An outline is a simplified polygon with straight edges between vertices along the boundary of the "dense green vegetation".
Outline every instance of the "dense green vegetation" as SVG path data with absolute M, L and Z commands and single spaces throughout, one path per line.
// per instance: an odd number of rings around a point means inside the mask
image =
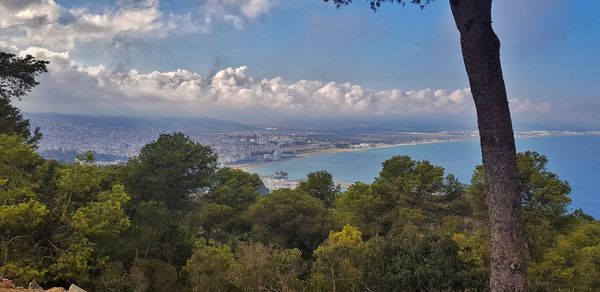
M 216 167 L 216 157 L 209 148 L 191 141 L 181 133 L 163 135 L 143 148 L 138 156 L 121 165 L 104 167 L 95 165 L 92 153 L 80 154 L 77 163 L 65 164 L 41 158 L 21 135 L 0 134 L 0 274 L 11 277 L 22 285 L 33 279 L 47 286 L 75 283 L 92 291 L 352 291 L 481 290 L 487 287 L 489 256 L 483 169 L 476 168 L 470 185 L 464 185 L 442 168 L 425 161 L 415 161 L 406 156 L 396 156 L 384 162 L 380 175 L 372 184 L 357 183 L 342 192 L 327 172 L 312 173 L 296 190 L 277 190 L 265 195 L 260 177 L 240 170 Z M 542 291 L 560 288 L 590 291 L 600 284 L 600 223 L 578 210 L 568 212 L 570 186 L 546 169 L 547 159 L 538 153 L 526 152 L 518 155 L 520 188 L 527 230 L 529 289 Z

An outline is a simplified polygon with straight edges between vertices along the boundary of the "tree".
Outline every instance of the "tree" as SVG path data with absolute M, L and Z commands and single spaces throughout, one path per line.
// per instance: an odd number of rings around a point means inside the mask
M 184 270 L 189 274 L 192 290 L 193 292 L 208 291 L 232 291 L 234 286 L 229 283 L 228 276 L 235 262 L 233 254 L 228 246 L 215 246 L 200 244 L 196 249 L 187 263 Z
M 214 239 L 219 236 L 219 233 L 226 233 L 226 231 L 231 224 L 233 219 L 236 215 L 235 209 L 227 205 L 225 205 L 210 203 L 202 206 L 194 218 L 196 222 L 203 230 L 205 239 L 207 244 L 212 239 Z
M 215 176 L 212 180 L 212 185 L 207 196 L 208 200 L 213 203 L 226 205 L 237 210 L 244 210 L 257 199 L 260 194 L 260 190 L 264 186 L 260 178 L 257 174 L 251 174 L 242 170 L 230 168 L 220 168 L 215 174 Z
M 110 189 L 112 184 L 105 171 L 105 169 L 99 166 L 87 163 L 81 164 L 77 163 L 61 168 L 58 172 L 59 178 L 57 182 L 57 192 L 54 197 L 54 202 L 57 207 L 61 209 L 61 214 L 65 215 L 69 215 L 74 212 L 77 208 L 82 207 L 95 198 L 97 194 L 106 189 Z
M 487 183 L 487 199 L 491 232 L 492 256 L 490 279 L 490 287 L 492 291 L 525 291 L 526 284 L 525 240 L 518 188 L 515 141 L 507 95 L 500 62 L 500 42 L 492 27 L 492 18 L 491 14 L 492 0 L 450 0 L 450 5 L 456 26 L 460 34 L 462 54 L 476 108 L 482 155 Z M 385 2 L 410 3 L 417 4 L 422 8 L 433 0 L 368 0 L 375 11 Z M 323 0 L 327 2 L 332 2 L 338 6 L 351 4 L 353 0 Z
M 316 259 L 312 268 L 310 281 L 315 290 L 320 291 L 361 291 L 362 279 L 363 277 L 361 268 L 364 249 L 364 243 L 362 238 L 362 234 L 359 229 L 350 225 L 345 225 L 341 231 L 337 232 L 330 232 L 328 239 L 314 251 Z
M 326 238 L 328 233 L 332 226 L 332 220 L 330 214 L 321 201 L 302 192 L 287 189 L 277 190 L 266 196 L 260 199 L 248 209 L 248 218 L 252 225 L 252 234 L 263 243 L 289 248 L 298 248 L 302 251 L 304 255 L 308 255 Z
M 379 235 L 383 232 L 382 220 L 382 216 L 384 212 L 383 204 L 380 198 L 373 191 L 370 185 L 362 183 L 355 183 L 349 187 L 349 189 L 336 198 L 334 213 L 336 220 L 344 225 L 349 224 L 357 227 L 364 232 L 366 236 L 371 237 Z
M 415 161 L 407 156 L 394 156 L 384 162 L 379 176 L 371 186 L 373 192 L 381 202 L 381 209 L 378 213 L 379 219 L 375 221 L 381 224 L 381 234 L 409 232 L 422 232 L 428 229 L 433 229 L 441 225 L 456 225 L 456 216 L 463 216 L 470 212 L 465 196 L 465 187 L 452 175 L 445 176 L 444 168 L 434 165 L 427 161 Z
M 426 208 L 439 198 L 444 198 L 444 168 L 433 165 L 427 161 L 414 161 L 408 156 L 402 156 L 395 156 L 383 162 L 381 174 L 376 180 L 374 184 L 375 191 L 380 194 L 387 204 L 397 204 L 399 201 L 404 207 L 422 208 Z
M 307 175 L 307 180 L 303 181 L 298 185 L 297 190 L 303 191 L 310 195 L 319 199 L 324 203 L 326 207 L 331 207 L 336 197 L 340 192 L 340 186 L 335 184 L 332 174 L 326 171 L 322 170 L 323 171 L 312 172 Z
M 115 292 L 122 291 L 130 291 L 130 277 L 123 265 L 120 261 L 113 260 L 109 262 L 102 263 L 102 269 L 101 273 L 92 280 L 93 287 L 96 287 L 97 291 Z
M 236 261 L 230 273 L 229 279 L 236 287 L 242 291 L 279 291 L 284 292 L 301 291 L 300 287 L 301 283 L 299 277 L 302 260 L 300 249 L 280 249 L 270 246 L 266 246 L 260 243 L 240 244 L 235 253 Z
M 110 180 L 106 168 L 90 164 L 74 164 L 57 166 L 42 159 L 21 136 L 0 134 L 0 227 L 0 274 L 12 276 L 21 286 L 34 278 L 42 284 L 62 285 L 75 282 L 80 285 L 95 287 L 96 279 L 109 272 L 118 273 L 116 266 L 112 267 L 107 261 L 114 253 L 106 242 L 117 242 L 122 232 L 129 228 L 129 220 L 125 214 L 124 205 L 130 198 L 122 186 Z
M 32 56 L 18 57 L 16 55 L 4 52 L 0 52 L 0 133 L 9 134 L 16 134 L 22 136 L 30 145 L 34 146 L 38 143 L 42 136 L 38 127 L 31 134 L 29 120 L 22 117 L 19 110 L 11 104 L 11 99 L 16 97 L 19 101 L 39 83 L 34 79 L 40 74 L 47 71 L 47 61 L 37 60 Z
M 415 237 L 390 237 L 373 239 L 368 242 L 363 271 L 365 279 L 366 291 L 468 291 L 472 290 L 476 291 L 485 290 L 485 275 L 481 273 L 476 264 L 460 256 L 460 248 L 456 242 L 449 237 L 443 236 L 428 235 L 423 238 Z
M 129 218 L 126 216 L 123 208 L 125 203 L 131 198 L 125 193 L 122 185 L 115 184 L 110 191 L 101 192 L 93 202 L 89 203 L 85 206 L 78 208 L 73 215 L 71 224 L 74 229 L 88 236 L 116 235 L 129 228 L 130 224 Z
M 130 276 L 132 288 L 136 292 L 162 292 L 175 291 L 179 290 L 176 285 L 177 277 L 177 270 L 172 266 L 162 261 L 153 259 L 151 260 L 136 260 L 133 264 L 130 270 Z
M 531 151 L 526 151 L 517 155 L 519 191 L 526 231 L 527 254 L 532 261 L 539 261 L 547 248 L 551 246 L 558 233 L 565 231 L 572 224 L 567 211 L 567 206 L 571 201 L 569 195 L 571 190 L 569 184 L 547 169 L 548 160 L 544 155 Z M 485 201 L 485 192 L 486 178 L 482 167 L 478 166 L 474 172 L 469 190 L 469 195 L 472 202 L 475 217 L 483 222 L 488 222 Z
M 547 161 L 546 157 L 535 152 L 528 151 L 523 153 L 519 153 L 517 160 L 518 169 L 519 189 L 521 196 L 521 201 L 525 223 L 527 250 L 530 258 L 536 261 L 540 259 L 544 253 L 545 249 L 549 247 L 558 233 L 570 227 L 570 220 L 568 218 L 567 207 L 571 200 L 569 196 L 571 189 L 568 183 L 559 179 L 557 175 L 547 170 Z
M 130 159 L 127 164 L 117 171 L 126 188 L 127 192 L 133 196 L 128 206 L 128 214 L 131 218 L 133 226 L 127 235 L 136 243 L 127 247 L 135 249 L 135 257 L 160 259 L 176 267 L 182 267 L 191 254 L 193 242 L 193 236 L 185 219 L 196 210 L 198 204 L 196 198 L 201 194 L 205 193 L 209 187 L 216 167 L 216 156 L 209 147 L 200 144 L 191 140 L 184 133 L 161 134 L 158 139 L 144 146 L 137 157 Z
M 563 235 L 559 235 L 555 245 L 546 252 L 540 262 L 532 264 L 529 272 L 531 287 L 542 291 L 562 290 L 579 291 L 595 291 L 600 285 L 600 222 L 587 220 L 584 219 L 579 222 L 571 231 Z
M 24 140 L 22 136 L 0 134 L 0 274 L 6 275 L 10 274 L 17 283 L 22 283 L 33 277 L 40 279 L 44 276 L 42 265 L 39 260 L 40 252 L 35 246 L 38 241 L 38 232 L 44 225 L 50 212 L 48 207 L 35 192 L 39 181 L 38 171 L 43 165 L 43 160 Z
M 130 160 L 125 168 L 125 178 L 127 190 L 132 194 L 134 202 L 153 200 L 164 202 L 169 209 L 185 209 L 191 195 L 202 191 L 209 186 L 210 180 L 216 166 L 216 156 L 210 148 L 190 140 L 187 136 L 180 132 L 171 134 L 161 134 L 157 140 L 144 146 L 141 150 L 139 156 Z
M 173 266 L 180 267 L 184 264 L 191 254 L 192 244 L 187 232 L 182 228 L 185 224 L 185 214 L 168 209 L 167 205 L 164 202 L 151 200 L 152 201 L 142 201 L 131 205 L 129 212 L 132 224 L 125 237 L 125 241 L 129 243 L 121 248 L 124 252 L 124 256 L 126 260 L 130 261 L 134 259 L 149 259 L 153 258 L 162 260 Z

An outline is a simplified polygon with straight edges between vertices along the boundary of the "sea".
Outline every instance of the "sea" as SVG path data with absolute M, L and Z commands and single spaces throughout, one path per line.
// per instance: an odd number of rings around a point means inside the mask
M 264 163 L 251 166 L 246 169 L 262 176 L 271 175 L 276 171 L 281 170 L 287 171 L 289 179 L 303 179 L 310 172 L 321 170 L 326 170 L 333 174 L 335 180 L 345 182 L 362 182 L 371 183 L 380 171 L 382 162 L 396 155 L 407 155 L 416 160 L 427 160 L 437 165 L 444 167 L 447 173 L 452 173 L 464 183 L 469 183 L 475 166 L 481 163 L 481 153 L 478 139 L 462 141 L 407 145 L 342 152 L 317 154 L 286 160 Z M 597 219 L 600 219 L 600 136 L 593 136 L 573 135 L 571 136 L 550 136 L 527 138 L 520 138 L 516 140 L 518 152 L 532 150 L 545 155 L 548 159 L 548 169 L 570 183 L 572 190 L 571 196 L 572 202 L 570 206 L 571 210 L 580 209 Z

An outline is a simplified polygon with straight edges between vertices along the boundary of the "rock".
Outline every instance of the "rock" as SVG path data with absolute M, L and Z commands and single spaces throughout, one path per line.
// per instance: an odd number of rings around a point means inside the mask
M 5 288 L 14 288 L 15 286 L 13 281 L 3 277 L 2 282 L 0 282 L 0 287 Z
M 73 284 L 72 283 L 68 291 L 69 292 L 87 292 L 87 291 Z
M 66 292 L 66 290 L 62 287 L 54 287 L 52 288 L 44 291 L 49 292 Z
M 35 290 L 45 290 L 34 280 L 33 280 L 29 283 L 28 288 L 28 289 Z

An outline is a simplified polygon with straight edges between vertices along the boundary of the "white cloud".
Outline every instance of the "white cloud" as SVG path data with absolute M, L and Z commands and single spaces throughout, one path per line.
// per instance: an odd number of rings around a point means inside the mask
M 428 89 L 404 91 L 399 89 L 385 90 L 369 90 L 355 84 L 305 80 L 286 82 L 281 77 L 267 78 L 257 78 L 250 76 L 246 66 L 222 69 L 212 76 L 205 76 L 182 69 L 166 72 L 156 71 L 148 73 L 142 73 L 135 70 L 117 72 L 103 65 L 86 66 L 71 60 L 67 52 L 60 53 L 41 48 L 31 47 L 17 53 L 21 55 L 30 54 L 38 58 L 50 60 L 49 71 L 41 80 L 41 84 L 23 103 L 25 110 L 38 111 L 61 111 L 103 114 L 126 114 L 132 111 L 137 114 L 190 115 L 209 115 L 222 114 L 231 116 L 239 113 L 264 114 L 325 116 L 410 115 L 462 115 L 474 112 L 470 89 L 447 90 L 439 89 Z M 549 105 L 525 99 L 513 99 L 510 104 L 516 112 L 549 110 Z M 0 49 L 16 52 L 17 48 L 0 45 Z
M 162 38 L 174 33 L 208 32 L 213 22 L 213 17 L 230 24 L 237 28 L 242 28 L 247 23 L 267 13 L 272 5 L 272 0 L 208 0 L 199 5 L 199 11 L 186 14 L 176 14 L 172 12 L 161 10 L 160 0 L 119 0 L 114 8 L 100 11 L 95 11 L 82 7 L 66 8 L 60 5 L 54 0 L 5 0 L 0 3 L 0 28 L 2 32 L 0 40 L 23 47 L 34 46 L 40 46 L 62 50 L 72 50 L 79 44 L 99 41 L 116 43 L 121 39 L 135 39 Z
M 530 99 L 514 98 L 509 100 L 509 104 L 511 108 L 511 110 L 515 113 L 530 112 L 534 113 L 543 114 L 550 113 L 552 108 L 550 103 L 546 102 L 537 102 Z
M 209 27 L 215 18 L 223 21 L 239 29 L 243 28 L 248 22 L 253 21 L 269 12 L 276 0 L 207 0 L 201 8 L 201 12 L 204 17 L 204 22 Z

